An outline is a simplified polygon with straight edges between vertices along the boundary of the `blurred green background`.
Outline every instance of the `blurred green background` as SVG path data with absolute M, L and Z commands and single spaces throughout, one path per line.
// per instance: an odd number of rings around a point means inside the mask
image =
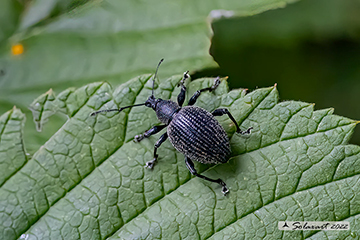
M 262 13 L 252 17 L 220 20 L 213 24 L 214 35 L 211 49 L 211 53 L 216 61 L 220 65 L 220 69 L 210 69 L 197 73 L 194 77 L 207 76 L 229 76 L 229 82 L 230 88 L 246 87 L 250 90 L 261 87 L 277 84 L 280 94 L 280 100 L 298 100 L 316 104 L 314 109 L 334 108 L 336 114 L 351 118 L 360 121 L 360 0 L 303 0 L 283 8 Z M 357 128 L 350 143 L 360 144 L 360 129 Z

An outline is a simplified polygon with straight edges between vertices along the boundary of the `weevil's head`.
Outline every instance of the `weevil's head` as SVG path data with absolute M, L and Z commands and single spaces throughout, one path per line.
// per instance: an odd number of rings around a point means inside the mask
M 145 103 L 145 106 L 154 109 L 152 110 L 156 110 L 156 106 L 158 101 L 158 99 L 156 99 L 152 94 L 147 100 Z

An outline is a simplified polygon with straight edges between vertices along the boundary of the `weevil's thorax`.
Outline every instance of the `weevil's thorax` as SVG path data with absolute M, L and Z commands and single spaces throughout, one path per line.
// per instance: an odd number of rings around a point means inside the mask
M 158 99 L 157 100 L 155 111 L 158 118 L 161 122 L 165 124 L 169 124 L 174 116 L 180 109 L 179 105 L 175 102 L 170 100 L 166 100 Z

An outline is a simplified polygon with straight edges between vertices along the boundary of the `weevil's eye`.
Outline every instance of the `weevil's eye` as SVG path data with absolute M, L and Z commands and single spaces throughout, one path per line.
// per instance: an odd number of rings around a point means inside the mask
M 151 107 L 153 105 L 149 102 L 145 102 L 145 106 L 147 107 Z

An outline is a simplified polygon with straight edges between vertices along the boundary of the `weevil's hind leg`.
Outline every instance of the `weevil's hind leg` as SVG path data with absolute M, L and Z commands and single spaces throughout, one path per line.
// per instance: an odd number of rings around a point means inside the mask
M 192 174 L 196 176 L 204 179 L 208 181 L 214 182 L 220 184 L 222 187 L 222 192 L 225 196 L 229 191 L 229 190 L 226 185 L 225 182 L 220 179 L 212 179 L 197 173 L 196 168 L 195 170 L 194 165 L 192 161 L 193 160 L 191 160 L 185 156 L 185 162 L 187 167 L 191 173 Z
M 160 146 L 168 137 L 167 132 L 163 134 L 155 144 L 154 149 L 154 157 L 152 161 L 149 161 L 147 162 L 145 167 L 152 169 L 154 166 L 156 162 L 158 157 L 157 150 Z
M 145 138 L 147 138 L 159 132 L 168 125 L 158 125 L 160 126 L 155 126 L 148 130 L 143 133 L 145 134 L 140 134 L 135 136 L 134 139 L 135 142 L 139 142 Z
M 219 86 L 220 82 L 220 78 L 218 77 L 214 80 L 214 84 L 210 87 L 201 89 L 201 90 L 196 91 L 192 97 L 190 99 L 188 103 L 189 107 L 191 105 L 194 105 L 196 101 L 201 94 L 202 92 L 207 91 L 211 92 L 217 88 Z
M 190 77 L 188 73 L 190 71 L 186 71 L 188 72 L 185 72 L 183 78 L 178 85 L 179 86 L 181 86 L 181 91 L 178 96 L 177 98 L 178 104 L 181 108 L 185 100 L 186 88 L 184 85 L 186 79 Z
M 227 114 L 232 121 L 235 125 L 237 130 L 235 131 L 243 135 L 250 134 L 252 127 L 249 127 L 247 130 L 243 131 L 242 132 L 238 125 L 236 121 L 229 111 L 229 110 L 225 108 L 221 108 L 213 111 L 212 114 L 214 116 L 221 116 L 225 114 Z

